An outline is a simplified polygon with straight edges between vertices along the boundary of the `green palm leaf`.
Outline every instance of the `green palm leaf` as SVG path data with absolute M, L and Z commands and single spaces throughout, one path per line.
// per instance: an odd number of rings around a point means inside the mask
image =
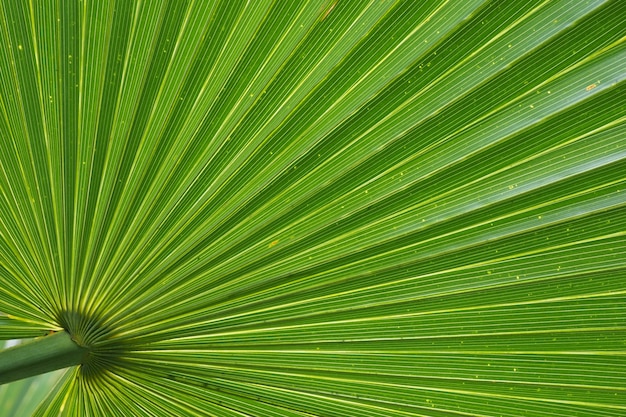
M 0 317 L 0 338 L 28 338 L 63 329 L 93 353 L 90 361 L 68 371 L 34 414 L 38 416 L 558 416 L 621 416 L 626 414 L 626 94 L 626 4 L 619 1 L 252 1 L 48 2 L 0 1 Z

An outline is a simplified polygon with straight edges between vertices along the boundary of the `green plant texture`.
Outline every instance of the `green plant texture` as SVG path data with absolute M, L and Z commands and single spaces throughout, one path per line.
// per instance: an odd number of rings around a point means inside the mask
M 36 338 L 36 343 L 0 353 L 0 364 L 10 365 L 8 353 L 58 341 L 69 353 L 89 351 L 87 360 L 66 357 L 35 372 L 78 365 L 0 387 L 0 415 L 21 417 L 246 416 L 273 417 L 518 417 L 626 417 L 626 2 L 619 0 L 153 0 L 0 0 L 0 340 Z

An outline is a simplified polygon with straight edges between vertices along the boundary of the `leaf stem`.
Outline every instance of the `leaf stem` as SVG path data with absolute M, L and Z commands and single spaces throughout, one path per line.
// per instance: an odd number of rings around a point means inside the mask
M 25 378 L 76 365 L 82 364 L 89 356 L 89 349 L 75 343 L 67 332 L 61 331 L 44 337 L 0 351 L 0 385 L 6 383 Z

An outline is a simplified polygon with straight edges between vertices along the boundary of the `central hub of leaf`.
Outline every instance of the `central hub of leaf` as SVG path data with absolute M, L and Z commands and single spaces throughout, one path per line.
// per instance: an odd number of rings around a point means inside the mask
M 90 353 L 88 357 L 81 365 L 81 373 L 86 377 L 94 376 L 109 368 L 114 365 L 123 352 L 123 347 L 110 343 L 113 333 L 111 328 L 107 326 L 102 318 L 87 315 L 80 312 L 72 311 L 64 311 L 59 314 L 58 321 L 61 326 L 66 330 L 76 344 L 89 349 Z

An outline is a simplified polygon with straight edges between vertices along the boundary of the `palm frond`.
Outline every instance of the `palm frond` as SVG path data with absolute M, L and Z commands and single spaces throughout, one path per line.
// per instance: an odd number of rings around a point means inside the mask
M 256 1 L 32 2 L 0 1 L 0 312 L 1 338 L 31 337 L 62 328 L 93 351 L 92 363 L 69 371 L 35 415 L 171 416 L 620 416 L 626 414 L 626 100 L 626 3 L 618 1 L 388 1 L 370 0 Z

